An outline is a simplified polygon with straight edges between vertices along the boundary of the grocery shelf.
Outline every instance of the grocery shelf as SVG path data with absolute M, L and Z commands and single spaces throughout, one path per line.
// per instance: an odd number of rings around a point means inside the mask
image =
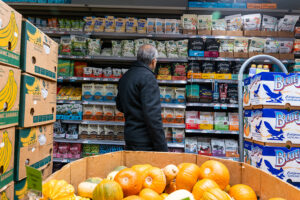
M 81 104 L 82 102 L 83 101 L 75 100 L 57 100 L 57 104 Z
M 215 82 L 222 83 L 237 84 L 238 82 L 238 80 L 233 80 L 217 79 L 188 79 L 187 81 L 191 83 L 213 83 Z
M 186 105 L 184 104 L 177 104 L 167 103 L 163 103 L 162 102 L 161 107 L 166 108 L 186 108 Z
M 59 158 L 53 158 L 53 162 L 60 163 L 68 163 L 78 160 L 78 159 L 73 159 Z M 78 158 L 80 159 L 82 158 Z
M 168 147 L 171 148 L 183 148 L 186 146 L 184 144 L 174 143 L 168 143 Z
M 116 102 L 105 102 L 91 101 L 82 101 L 82 104 L 85 105 L 104 105 L 115 106 L 116 104 Z
M 74 140 L 66 139 L 60 139 L 54 138 L 55 143 L 56 142 L 67 143 L 73 143 L 90 144 L 94 144 L 111 145 L 125 145 L 125 142 L 123 141 L 106 140 L 94 139 L 78 139 Z
M 242 58 L 231 58 L 215 57 L 217 58 L 209 57 L 188 57 L 188 60 L 195 61 L 228 61 L 243 62 L 247 60 L 248 59 Z M 270 60 L 257 60 L 253 62 L 266 63 L 264 64 L 273 63 Z M 287 64 L 296 62 L 293 60 L 281 60 L 281 62 Z
M 185 124 L 175 124 L 169 123 L 171 124 L 167 123 L 164 123 L 163 126 L 165 128 L 183 128 L 184 129 L 185 128 Z
M 129 57 L 111 56 L 75 56 L 63 55 L 59 55 L 58 58 L 64 59 L 77 60 L 101 62 L 132 62 L 136 61 L 136 57 Z M 161 63 L 174 62 L 188 62 L 187 58 L 158 58 L 157 61 Z
M 187 84 L 187 81 L 185 80 L 158 80 L 156 81 L 160 84 L 170 84 L 179 85 L 183 85 Z
M 119 80 L 119 78 L 101 78 L 85 77 L 76 77 L 74 76 L 70 77 L 66 77 L 60 76 L 57 78 L 57 82 L 83 82 L 87 81 L 94 82 L 112 82 L 117 83 Z
M 238 131 L 231 131 L 227 130 L 229 131 L 223 130 L 208 130 L 192 129 L 186 129 L 185 132 L 188 133 L 192 133 L 196 134 L 198 133 L 202 134 L 200 133 L 207 134 L 226 134 L 237 135 L 239 134 Z
M 79 120 L 61 120 L 61 123 L 72 124 L 80 124 L 83 122 Z
M 238 108 L 238 104 L 231 104 L 215 103 L 187 103 L 186 106 L 189 107 L 212 107 L 217 108 L 215 107 L 222 108 Z

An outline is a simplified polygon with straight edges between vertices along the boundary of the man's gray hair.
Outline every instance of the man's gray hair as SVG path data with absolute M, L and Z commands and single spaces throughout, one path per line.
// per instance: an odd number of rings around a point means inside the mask
M 150 65 L 153 59 L 156 59 L 158 55 L 158 53 L 155 47 L 151 45 L 147 44 L 142 46 L 141 46 L 138 51 L 137 56 L 137 60 L 147 65 Z

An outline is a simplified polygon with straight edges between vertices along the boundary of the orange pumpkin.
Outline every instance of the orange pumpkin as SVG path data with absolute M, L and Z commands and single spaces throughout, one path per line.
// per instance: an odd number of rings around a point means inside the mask
M 139 196 L 145 200 L 163 200 L 163 199 L 158 193 L 151 189 L 147 188 L 143 189 L 140 193 Z
M 223 191 L 229 183 L 230 177 L 229 171 L 227 167 L 222 163 L 218 161 L 212 160 L 210 160 L 203 163 L 200 168 L 199 178 L 201 179 L 206 178 L 214 180 L 220 187 Z
M 177 190 L 182 189 L 184 189 L 190 192 L 192 191 L 193 187 L 196 183 L 198 179 L 199 175 L 199 167 L 195 164 L 191 163 L 187 163 L 185 164 L 181 164 L 183 165 L 179 166 L 179 171 L 176 177 L 176 182 L 175 180 Z
M 142 200 L 144 199 L 140 197 L 135 195 L 130 195 L 132 196 L 129 196 L 123 199 L 124 200 Z
M 168 195 L 167 193 L 166 193 L 164 193 L 160 195 L 164 200 Z
M 144 188 L 149 188 L 160 194 L 165 190 L 166 184 L 166 178 L 164 173 L 160 168 L 154 167 L 152 167 L 145 171 L 145 177 L 143 185 Z
M 167 185 L 165 189 L 165 193 L 169 194 L 175 191 L 176 191 L 176 183 L 173 181 Z
M 180 170 L 185 167 L 189 165 L 191 163 L 182 163 L 177 166 L 178 170 Z
M 139 173 L 139 177 L 140 176 L 143 181 L 145 177 L 144 178 L 146 170 L 152 167 L 152 166 L 148 164 L 143 164 L 145 165 L 135 165 L 130 168 L 132 169 Z
M 202 197 L 204 192 L 210 189 L 215 188 L 219 188 L 219 185 L 214 181 L 210 179 L 203 179 L 199 181 L 198 181 L 193 188 L 193 189 L 192 193 L 195 199 L 196 200 L 201 200 Z
M 120 184 L 121 185 L 125 198 L 126 196 L 135 195 L 137 194 L 141 191 L 142 187 L 142 180 L 139 175 L 139 173 L 134 170 L 130 168 L 126 168 L 122 170 L 115 176 L 114 180 Z
M 225 192 L 218 188 L 211 188 L 213 189 L 209 189 L 209 190 L 204 192 L 201 200 L 232 200 L 229 195 Z
M 232 197 L 236 200 L 257 200 L 257 197 L 255 192 L 252 188 L 247 185 L 243 184 L 238 184 L 231 187 L 228 193 Z

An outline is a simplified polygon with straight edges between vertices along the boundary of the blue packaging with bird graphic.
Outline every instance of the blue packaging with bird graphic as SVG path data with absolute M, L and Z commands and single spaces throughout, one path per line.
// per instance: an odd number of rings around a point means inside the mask
M 284 181 L 285 181 L 299 188 L 300 188 L 300 167 L 299 169 L 300 161 L 300 147 L 293 147 L 289 148 L 285 147 L 272 146 L 271 144 L 267 144 L 263 145 L 264 144 L 253 143 L 252 150 L 252 154 L 251 158 L 252 164 L 258 168 L 263 170 Z
M 258 108 L 275 106 L 277 108 L 286 108 L 287 106 L 291 108 L 300 108 L 300 74 L 294 73 L 289 74 L 273 72 L 272 73 L 268 72 L 262 72 L 250 78 L 245 79 L 244 84 L 245 85 L 244 92 L 244 107 L 251 106 Z
M 252 139 L 256 141 L 268 143 L 279 143 L 284 144 L 289 143 L 296 144 L 300 144 L 300 110 L 290 110 L 292 111 L 277 109 L 258 109 L 254 110 L 251 110 L 251 119 L 249 123 L 251 123 L 251 131 Z

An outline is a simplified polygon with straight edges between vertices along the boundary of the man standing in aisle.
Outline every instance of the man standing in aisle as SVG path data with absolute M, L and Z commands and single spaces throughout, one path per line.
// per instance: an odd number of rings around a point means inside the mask
M 156 67 L 157 60 L 156 58 L 158 54 L 156 49 L 151 45 L 144 45 L 139 48 L 137 55 L 137 61 L 122 77 L 119 82 L 117 100 L 116 98 L 117 105 L 117 109 L 125 114 L 125 129 L 124 133 L 126 146 L 126 150 L 143 151 L 168 151 L 168 149 L 163 128 L 161 114 L 160 93 L 157 81 L 153 72 Z

